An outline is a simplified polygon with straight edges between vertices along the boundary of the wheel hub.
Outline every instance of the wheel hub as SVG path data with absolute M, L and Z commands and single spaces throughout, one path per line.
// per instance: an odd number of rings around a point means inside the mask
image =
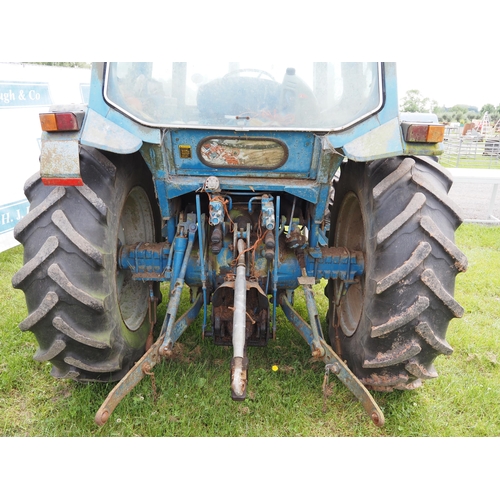
M 352 192 L 349 192 L 344 199 L 340 209 L 336 227 L 335 244 L 336 247 L 344 247 L 351 251 L 358 251 L 365 252 L 365 231 L 361 208 L 358 197 Z M 355 332 L 359 324 L 363 310 L 364 294 L 364 276 L 361 276 L 356 282 L 347 287 L 338 279 L 335 284 L 335 294 L 339 323 L 345 336 L 352 336 Z
M 141 187 L 135 187 L 129 193 L 123 207 L 120 219 L 118 239 L 118 244 L 123 245 L 141 242 L 149 242 L 154 241 L 154 219 L 148 196 Z M 135 331 L 141 326 L 148 309 L 148 299 L 149 295 L 148 284 L 134 279 L 131 270 L 117 270 L 117 283 L 118 301 L 122 319 L 129 330 Z

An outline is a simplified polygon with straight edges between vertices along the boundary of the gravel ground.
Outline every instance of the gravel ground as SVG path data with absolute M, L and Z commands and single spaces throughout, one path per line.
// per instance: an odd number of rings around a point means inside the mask
M 462 209 L 464 219 L 484 220 L 488 219 L 488 212 L 494 186 L 493 184 L 480 184 L 454 183 L 449 193 L 453 201 Z M 496 194 L 492 215 L 500 220 L 500 186 Z

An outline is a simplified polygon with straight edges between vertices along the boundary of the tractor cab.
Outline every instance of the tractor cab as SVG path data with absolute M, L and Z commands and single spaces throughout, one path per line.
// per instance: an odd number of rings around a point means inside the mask
M 379 110 L 383 104 L 382 67 L 377 63 L 320 63 L 289 65 L 285 63 L 264 64 L 238 63 L 209 63 L 200 64 L 178 63 L 111 63 L 107 69 L 104 96 L 107 102 L 134 120 L 144 125 L 165 128 L 173 127 L 231 129 L 238 128 L 262 130 L 303 130 L 328 132 L 347 128 Z

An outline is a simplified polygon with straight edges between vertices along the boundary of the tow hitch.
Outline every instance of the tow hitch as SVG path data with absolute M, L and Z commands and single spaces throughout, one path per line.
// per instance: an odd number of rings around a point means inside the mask
M 113 411 L 124 397 L 147 375 L 154 377 L 151 369 L 163 359 L 171 356 L 174 343 L 196 318 L 203 304 L 203 296 L 199 294 L 188 311 L 175 321 L 176 314 L 178 309 L 185 270 L 181 270 L 159 337 L 153 345 L 126 375 L 117 384 L 100 407 L 95 417 L 95 422 L 100 426 L 105 424 Z M 335 352 L 324 340 L 310 282 L 306 277 L 301 280 L 305 294 L 311 325 L 307 324 L 293 308 L 285 293 L 280 295 L 279 302 L 287 317 L 311 347 L 313 357 L 325 362 L 325 382 L 329 374 L 334 374 L 353 394 L 360 402 L 373 423 L 380 428 L 385 422 L 383 413 L 369 392 Z M 234 400 L 244 400 L 246 397 L 248 361 L 244 339 L 235 339 L 234 355 L 231 364 L 231 395 Z M 235 307 L 235 316 L 238 309 L 245 309 L 242 303 Z M 189 257 L 190 248 L 188 243 L 185 260 Z M 233 331 L 233 336 L 237 337 L 238 333 Z M 241 250 L 245 246 L 240 245 Z
M 95 421 L 100 427 L 108 421 L 111 414 L 125 396 L 127 396 L 146 375 L 154 376 L 152 372 L 153 367 L 163 359 L 160 353 L 166 334 L 162 334 L 152 346 L 128 373 L 125 377 L 120 380 L 107 397 L 96 414 Z M 361 403 L 366 412 L 376 426 L 382 427 L 385 421 L 383 413 L 368 391 L 330 347 L 321 339 L 319 344 L 323 354 L 322 358 L 327 362 L 325 366 L 325 378 L 332 372 L 348 388 Z M 248 364 L 248 359 L 243 357 L 240 375 L 235 375 L 236 362 L 242 358 L 234 357 L 231 367 L 231 387 L 234 400 L 245 399 L 246 385 L 246 376 Z M 175 330 L 180 333 L 186 329 L 194 320 L 202 305 L 201 295 L 198 297 L 192 308 L 175 323 Z M 242 383 L 240 391 L 237 382 Z

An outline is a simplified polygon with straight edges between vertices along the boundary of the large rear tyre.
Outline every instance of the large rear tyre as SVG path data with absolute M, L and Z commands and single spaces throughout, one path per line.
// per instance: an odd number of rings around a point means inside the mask
M 451 354 L 452 349 L 444 338 L 450 319 L 463 316 L 463 309 L 453 298 L 456 273 L 467 270 L 467 259 L 454 243 L 454 232 L 462 221 L 458 208 L 447 195 L 452 183 L 451 177 L 441 166 L 430 158 L 418 157 L 396 157 L 363 164 L 349 162 L 345 165 L 335 186 L 335 196 L 332 208 L 330 245 L 364 252 L 365 274 L 355 283 L 347 287 L 339 280 L 330 280 L 328 287 L 330 306 L 328 317 L 330 341 L 354 373 L 369 389 L 383 391 L 398 389 L 412 389 L 421 385 L 422 380 L 437 377 L 433 362 L 438 354 Z
M 52 375 L 58 378 L 68 378 L 83 381 L 116 381 L 123 377 L 133 364 L 143 354 L 149 330 L 148 304 L 149 292 L 148 283 L 131 280 L 131 272 L 117 269 L 117 252 L 120 245 L 156 241 L 160 221 L 150 172 L 138 154 L 124 157 L 109 155 L 113 162 L 96 149 L 82 147 L 80 159 L 83 187 L 50 187 L 43 185 L 37 173 L 25 183 L 25 193 L 30 203 L 30 213 L 15 227 L 15 236 L 24 246 L 24 265 L 12 279 L 13 287 L 24 290 L 29 316 L 19 325 L 21 330 L 30 330 L 35 334 L 39 347 L 33 359 L 43 362 L 49 361 L 53 364 Z

